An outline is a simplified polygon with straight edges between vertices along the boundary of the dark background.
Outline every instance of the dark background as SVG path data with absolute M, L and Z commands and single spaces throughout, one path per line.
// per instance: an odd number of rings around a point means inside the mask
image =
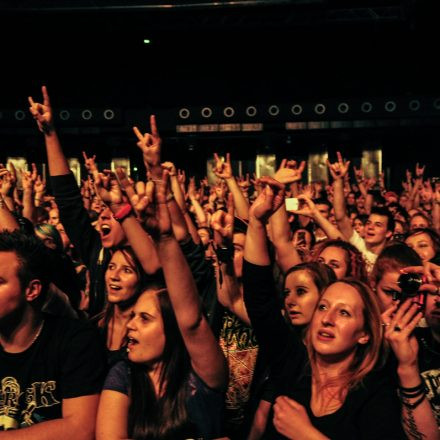
M 48 85 L 54 109 L 68 109 L 73 115 L 68 122 L 59 121 L 58 126 L 68 156 L 78 156 L 83 149 L 95 153 L 104 165 L 113 156 L 130 156 L 133 166 L 141 165 L 131 128 L 134 123 L 148 129 L 148 114 L 157 113 L 159 127 L 165 139 L 164 155 L 196 175 L 205 175 L 206 160 L 215 151 L 230 151 L 234 159 L 241 159 L 251 171 L 256 153 L 276 153 L 278 157 L 306 157 L 310 151 L 328 150 L 331 155 L 338 149 L 356 161 L 364 149 L 381 147 L 390 183 L 397 187 L 406 168 L 419 161 L 427 164 L 430 175 L 437 175 L 436 159 L 439 140 L 440 110 L 433 106 L 439 96 L 439 7 L 432 1 L 274 1 L 204 2 L 196 1 L 142 2 L 122 1 L 46 1 L 0 1 L 0 50 L 3 70 L 0 106 L 1 160 L 10 155 L 26 155 L 29 161 L 44 161 L 42 141 L 27 113 L 27 96 L 40 97 L 40 84 Z M 256 105 L 265 125 L 262 133 L 209 133 L 178 134 L 176 124 L 203 122 L 198 114 L 203 106 L 214 108 L 213 123 L 248 122 L 242 110 L 249 105 Z M 287 131 L 284 122 L 345 120 L 346 127 Z M 294 118 L 289 110 L 293 103 L 300 103 L 309 109 L 302 117 Z M 318 102 L 326 102 L 328 110 L 321 118 L 314 115 L 311 109 Z M 230 121 L 221 115 L 225 105 L 237 108 L 237 117 Z M 358 105 L 366 100 L 374 104 L 371 114 L 361 116 Z M 351 102 L 350 111 L 342 117 L 335 109 L 340 102 Z M 178 119 L 178 110 L 183 107 L 191 108 L 191 116 L 186 122 Z M 282 109 L 277 117 L 267 117 L 267 107 L 275 103 Z M 396 111 L 390 114 L 382 110 L 388 99 L 398 102 Z M 102 119 L 102 112 L 110 107 L 117 114 L 113 122 Z M 422 107 L 416 112 L 408 110 L 408 102 L 419 98 Z M 92 121 L 84 121 L 80 115 L 83 109 L 93 109 Z M 16 110 L 25 110 L 25 120 L 15 120 Z M 145 38 L 152 40 L 148 46 L 142 42 Z

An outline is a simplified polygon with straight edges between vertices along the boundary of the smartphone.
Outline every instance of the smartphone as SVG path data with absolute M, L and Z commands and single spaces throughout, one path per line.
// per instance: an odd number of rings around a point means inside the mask
M 286 197 L 285 202 L 286 211 L 294 211 L 298 210 L 299 206 L 299 202 L 298 198 L 287 198 Z

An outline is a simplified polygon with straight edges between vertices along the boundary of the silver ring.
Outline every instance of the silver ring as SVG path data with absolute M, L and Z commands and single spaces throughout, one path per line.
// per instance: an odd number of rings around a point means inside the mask
M 397 325 L 396 326 L 395 324 L 394 331 L 399 332 L 401 332 L 402 329 Z

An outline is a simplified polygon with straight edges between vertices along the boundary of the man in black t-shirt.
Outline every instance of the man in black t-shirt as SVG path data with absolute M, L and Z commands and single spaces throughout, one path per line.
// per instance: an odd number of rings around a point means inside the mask
M 40 310 L 50 279 L 48 271 L 45 246 L 38 240 L 16 231 L 0 233 L 0 432 L 0 439 L 94 439 L 96 413 L 105 366 L 105 354 L 100 338 L 93 327 L 79 321 L 45 315 Z

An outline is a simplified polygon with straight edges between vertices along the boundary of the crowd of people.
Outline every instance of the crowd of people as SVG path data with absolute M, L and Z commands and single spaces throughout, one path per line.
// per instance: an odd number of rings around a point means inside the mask
M 150 132 L 133 129 L 147 171 L 144 181 L 134 182 L 126 169 L 98 170 L 96 157 L 83 154 L 88 176 L 79 186 L 70 170 L 55 128 L 48 90 L 43 86 L 41 103 L 29 98 L 29 108 L 45 144 L 50 182 L 43 181 L 34 164 L 29 172 L 0 165 L 0 439 L 140 439 L 163 440 L 196 439 L 250 440 L 265 439 L 440 439 L 440 182 L 425 175 L 424 167 L 417 164 L 413 175 L 409 170 L 400 190 L 386 188 L 383 178 L 367 178 L 338 152 L 335 162 L 327 161 L 332 183 L 304 183 L 305 162 L 283 159 L 273 177 L 234 176 L 229 153 L 223 158 L 214 153 L 216 183 L 188 178 L 174 163 L 161 161 L 163 147 L 154 115 L 150 117 Z M 21 188 L 17 184 L 17 172 L 21 172 Z

